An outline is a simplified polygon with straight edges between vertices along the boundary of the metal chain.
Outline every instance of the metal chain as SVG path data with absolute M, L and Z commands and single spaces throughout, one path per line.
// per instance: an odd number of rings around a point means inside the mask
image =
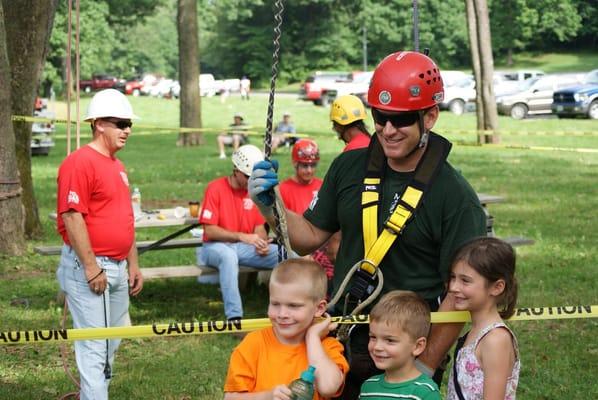
M 272 152 L 272 139 L 273 113 L 276 81 L 278 72 L 282 18 L 284 7 L 282 0 L 276 0 L 275 5 L 277 10 L 274 17 L 276 22 L 274 29 L 274 38 L 273 40 L 274 48 L 272 56 L 273 59 L 270 90 L 267 114 L 266 129 L 264 140 L 264 152 L 266 160 L 269 160 Z M 278 248 L 278 261 L 280 262 L 288 258 L 288 255 L 291 251 L 284 212 L 280 212 L 285 208 L 279 193 L 276 187 L 274 193 L 275 201 L 273 209 L 275 224 L 273 228 L 276 236 L 276 241 Z

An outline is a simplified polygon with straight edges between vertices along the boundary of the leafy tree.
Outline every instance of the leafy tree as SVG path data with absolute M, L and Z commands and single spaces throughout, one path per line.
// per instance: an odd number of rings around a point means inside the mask
M 546 43 L 563 42 L 573 38 L 580 28 L 581 17 L 578 13 L 573 0 L 493 0 L 491 7 L 491 26 L 493 34 L 493 48 L 496 54 L 507 54 L 507 65 L 512 64 L 512 55 L 514 51 L 529 48 L 546 48 Z

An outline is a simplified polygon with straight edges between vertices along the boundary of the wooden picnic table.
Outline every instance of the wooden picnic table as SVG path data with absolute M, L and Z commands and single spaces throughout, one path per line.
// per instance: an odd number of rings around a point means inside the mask
M 187 225 L 191 225 L 198 222 L 198 218 L 190 216 L 186 207 L 185 208 L 185 213 L 183 217 L 179 217 L 175 216 L 175 208 L 160 209 L 154 210 L 143 211 L 142 215 L 136 218 L 135 223 L 135 228 L 162 227 Z M 56 220 L 57 216 L 56 212 L 49 213 L 49 219 Z

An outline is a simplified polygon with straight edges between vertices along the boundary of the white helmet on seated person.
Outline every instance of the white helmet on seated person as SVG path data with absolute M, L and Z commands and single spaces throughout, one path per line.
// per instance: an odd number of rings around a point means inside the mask
M 264 161 L 264 156 L 261 150 L 257 147 L 249 144 L 250 145 L 244 145 L 238 148 L 232 155 L 232 161 L 235 167 L 244 174 L 250 176 L 253 169 L 254 164 L 260 161 Z
M 121 119 L 138 119 L 139 117 L 134 114 L 132 107 L 125 95 L 120 91 L 113 89 L 105 89 L 95 94 L 88 105 L 87 114 L 84 121 L 89 122 L 101 118 L 109 118 L 109 117 Z

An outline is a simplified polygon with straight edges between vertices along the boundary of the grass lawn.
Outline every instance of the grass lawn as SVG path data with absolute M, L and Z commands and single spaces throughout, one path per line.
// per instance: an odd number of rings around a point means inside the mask
M 520 306 L 598 305 L 598 266 L 596 212 L 598 201 L 598 154 L 567 151 L 542 151 L 484 148 L 456 145 L 449 160 L 459 168 L 477 191 L 505 196 L 507 202 L 490 206 L 498 236 L 523 236 L 535 239 L 536 245 L 518 248 L 518 277 L 520 284 Z M 229 356 L 238 339 L 226 335 L 198 337 L 125 340 L 118 352 L 111 389 L 111 399 L 220 399 Z M 47 216 L 55 207 L 55 184 L 57 167 L 65 155 L 64 124 L 58 127 L 56 146 L 48 157 L 36 157 L 32 159 L 35 192 L 45 233 L 41 240 L 30 242 L 28 255 L 21 257 L 0 258 L 0 331 L 59 328 L 63 304 L 57 303 L 58 285 L 54 276 L 58 258 L 37 256 L 31 249 L 38 244 L 58 244 L 60 240 Z M 594 380 L 596 373 L 598 319 L 512 323 L 521 348 L 522 368 L 518 399 L 586 399 L 595 397 L 598 387 Z M 176 134 L 135 127 L 126 149 L 118 154 L 128 168 L 130 182 L 141 189 L 143 209 L 179 205 L 200 199 L 207 181 L 231 172 L 230 159 L 219 160 L 213 131 L 205 134 L 206 146 L 187 148 L 175 147 Z M 0 399 L 30 399 L 55 398 L 74 389 L 63 371 L 58 345 L 0 346 Z M 158 322 L 223 319 L 223 312 L 218 287 L 197 284 L 193 278 L 148 281 L 141 295 L 131 302 L 131 317 L 135 324 Z M 598 122 L 585 120 L 532 119 L 518 122 L 501 116 L 500 126 L 507 131 L 581 131 L 595 134 L 582 136 L 535 136 L 503 135 L 503 143 L 539 146 L 598 148 Z M 330 129 L 327 109 L 297 100 L 295 96 L 280 96 L 276 102 L 276 120 L 286 111 L 291 111 L 298 131 L 315 136 L 322 149 L 321 176 L 342 147 Z M 254 95 L 248 103 L 235 96 L 222 105 L 218 98 L 202 99 L 204 127 L 221 128 L 227 125 L 236 111 L 244 112 L 247 122 L 263 130 L 267 105 L 265 96 Z M 136 113 L 142 117 L 138 125 L 178 126 L 178 101 L 131 97 Z M 436 130 L 454 140 L 474 140 L 473 134 L 461 134 L 456 131 L 475 128 L 475 117 L 471 114 L 458 117 L 443 111 Z M 193 249 L 151 252 L 141 255 L 141 266 L 180 265 L 195 263 Z M 246 317 L 264 317 L 267 301 L 267 289 L 253 286 L 244 295 Z M 152 228 L 137 230 L 138 240 L 155 239 L 173 230 Z M 281 176 L 291 175 L 290 154 L 284 148 L 277 156 L 281 162 Z M 71 354 L 68 365 L 74 370 L 74 360 Z M 251 141 L 261 147 L 257 136 Z M 87 134 L 88 125 L 81 129 Z

